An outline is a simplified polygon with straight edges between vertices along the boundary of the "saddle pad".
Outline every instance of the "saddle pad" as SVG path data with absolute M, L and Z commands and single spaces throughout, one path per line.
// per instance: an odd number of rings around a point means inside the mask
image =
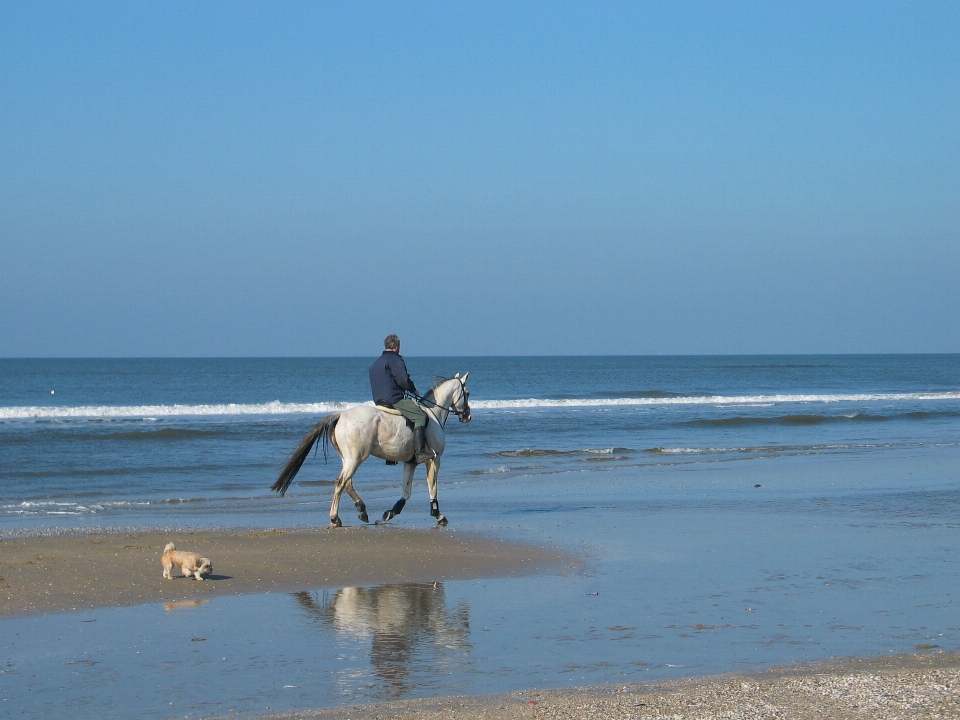
M 399 411 L 393 408 L 389 408 L 384 406 L 377 405 L 376 408 L 380 411 L 389 414 L 400 416 L 403 414 Z

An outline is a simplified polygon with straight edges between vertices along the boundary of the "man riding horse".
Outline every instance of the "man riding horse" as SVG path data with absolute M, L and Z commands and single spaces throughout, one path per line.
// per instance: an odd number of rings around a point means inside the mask
M 369 522 L 365 504 L 353 487 L 353 478 L 360 465 L 371 456 L 393 463 L 403 462 L 403 494 L 394 506 L 383 514 L 383 521 L 389 521 L 398 515 L 411 496 L 414 473 L 418 463 L 425 463 L 431 515 L 440 527 L 447 525 L 449 520 L 439 511 L 437 480 L 445 443 L 444 427 L 449 414 L 455 414 L 463 424 L 471 421 L 467 382 L 469 373 L 440 380 L 421 400 L 429 405 L 428 413 L 403 396 L 404 390 L 416 391 L 399 354 L 400 340 L 394 334 L 386 339 L 384 355 L 369 369 L 374 398 L 384 411 L 368 405 L 358 405 L 327 415 L 311 428 L 283 467 L 271 489 L 283 495 L 312 451 L 319 445 L 323 447 L 325 460 L 328 443 L 341 456 L 342 468 L 335 482 L 330 511 L 331 526 L 340 528 L 339 506 L 342 493 L 346 492 L 354 502 L 361 522 Z M 414 420 L 415 431 L 411 432 L 402 416 Z M 430 434 L 430 449 L 426 445 L 425 430 Z M 398 409 L 386 412 L 388 404 Z M 432 421 L 426 424 L 427 413 Z
M 406 397 L 406 392 L 419 396 L 413 380 L 409 377 L 405 363 L 400 353 L 400 341 L 397 335 L 391 334 L 384 339 L 384 351 L 368 370 L 373 397 L 376 405 L 395 409 L 405 418 L 411 421 L 414 427 L 415 450 L 414 459 L 417 463 L 423 463 L 435 457 L 434 451 L 426 446 L 425 429 L 427 422 L 427 414 L 414 399 Z

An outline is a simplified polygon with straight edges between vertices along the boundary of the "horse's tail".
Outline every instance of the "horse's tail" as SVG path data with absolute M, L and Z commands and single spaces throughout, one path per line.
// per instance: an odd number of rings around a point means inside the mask
M 279 476 L 275 483 L 271 486 L 271 490 L 279 492 L 283 496 L 294 479 L 315 444 L 322 442 L 325 460 L 326 458 L 331 435 L 340 417 L 340 413 L 335 413 L 326 417 L 315 425 L 304 437 L 302 441 L 283 467 Z

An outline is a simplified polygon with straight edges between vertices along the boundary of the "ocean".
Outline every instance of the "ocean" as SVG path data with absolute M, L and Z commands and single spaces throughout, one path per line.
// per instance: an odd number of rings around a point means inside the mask
M 198 527 L 326 524 L 326 515 L 314 505 L 326 502 L 339 466 L 309 460 L 285 502 L 268 490 L 280 466 L 306 431 L 324 414 L 369 401 L 366 370 L 373 358 L 328 359 L 208 359 L 0 360 L 0 534 L 96 526 Z M 813 454 L 824 456 L 875 454 L 955 443 L 960 422 L 960 356 L 409 358 L 408 365 L 423 392 L 439 377 L 469 371 L 474 421 L 466 426 L 450 423 L 448 451 L 443 460 L 441 492 L 453 483 L 481 482 L 496 474 L 501 482 L 517 476 L 542 478 L 602 466 L 606 475 L 618 469 Z M 373 459 L 363 466 L 355 482 L 359 492 L 391 503 L 400 473 Z
M 830 658 L 959 648 L 960 627 L 955 599 L 960 585 L 960 354 L 890 356 L 544 357 L 406 358 L 421 391 L 441 377 L 470 371 L 472 423 L 449 422 L 438 495 L 452 532 L 461 529 L 558 546 L 584 557 L 586 571 L 566 576 L 456 582 L 219 599 L 175 619 L 155 605 L 0 621 L 0 648 L 11 671 L 0 676 L 5 701 L 37 716 L 64 703 L 98 717 L 173 717 L 164 692 L 172 682 L 180 694 L 178 716 L 282 711 L 400 697 L 616 682 L 706 674 Z M 280 467 L 309 428 L 324 414 L 369 401 L 366 358 L 0 360 L 0 538 L 105 529 L 325 527 L 338 462 L 311 455 L 284 499 L 269 490 Z M 337 602 L 406 603 L 423 610 L 384 649 L 384 634 L 371 625 L 338 623 L 337 605 Z M 372 458 L 361 467 L 354 482 L 374 518 L 399 499 L 401 469 Z M 76 674 L 70 641 L 88 614 L 114 630 L 95 641 L 103 690 Z M 412 499 L 395 524 L 431 528 L 423 470 L 418 468 Z M 264 615 L 289 618 L 251 651 L 236 629 Z M 175 651 L 149 638 L 190 636 L 190 622 L 223 640 Z M 190 677 L 197 667 L 217 661 L 216 700 Z M 136 700 L 109 700 L 118 687 L 136 685 Z M 163 682 L 137 683 L 160 664 L 166 669 Z M 346 525 L 360 525 L 348 501 L 340 511 Z M 17 690 L 13 679 L 44 678 Z

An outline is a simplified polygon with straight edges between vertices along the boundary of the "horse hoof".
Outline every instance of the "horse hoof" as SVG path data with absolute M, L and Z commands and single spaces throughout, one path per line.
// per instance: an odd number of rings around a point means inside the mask
M 358 519 L 365 523 L 369 523 L 369 519 L 368 514 L 364 511 L 365 512 L 361 512 L 358 516 Z
M 392 519 L 395 515 L 393 512 L 388 510 L 383 513 L 383 517 L 382 518 L 383 522 L 386 522 Z
M 446 517 L 442 515 L 441 514 L 437 520 L 437 525 L 440 527 L 445 527 L 448 525 L 448 521 Z
M 331 518 L 330 527 L 333 528 L 337 528 L 342 527 L 342 522 L 339 517 L 333 517 L 335 518 Z

